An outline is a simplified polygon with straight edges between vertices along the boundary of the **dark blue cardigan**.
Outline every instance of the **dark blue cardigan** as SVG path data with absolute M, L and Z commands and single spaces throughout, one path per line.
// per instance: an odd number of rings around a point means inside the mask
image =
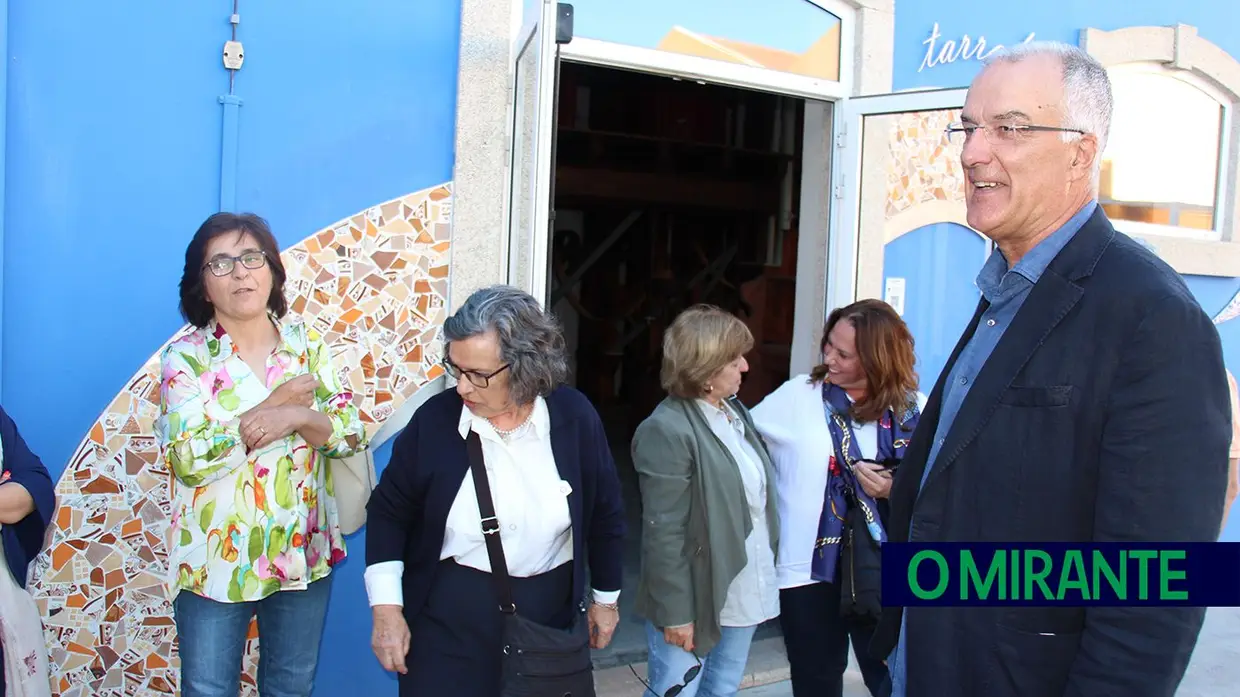
M 454 390 L 446 390 L 424 403 L 395 441 L 392 456 L 367 506 L 366 565 L 399 560 L 405 563 L 403 580 L 404 612 L 408 618 L 417 615 L 427 598 L 441 554 L 448 513 L 470 468 L 464 439 L 458 434 L 462 400 Z M 585 601 L 587 551 L 591 586 L 604 592 L 621 589 L 623 544 L 625 525 L 621 487 L 601 421 L 592 404 L 579 391 L 561 386 L 545 398 L 549 413 L 552 450 L 560 476 L 573 487 L 569 497 L 574 556 L 573 597 Z
M 21 484 L 34 499 L 35 511 L 15 525 L 3 527 L 0 532 L 3 536 L 5 559 L 9 569 L 22 587 L 26 584 L 28 565 L 42 549 L 46 529 L 55 511 L 54 483 L 41 461 L 29 448 L 20 434 L 13 420 L 0 407 L 0 438 L 3 442 L 3 463 L 0 472 L 8 472 L 11 478 L 7 481 Z
M 5 562 L 20 586 L 25 587 L 29 564 L 42 549 L 45 531 L 55 511 L 54 483 L 40 459 L 29 449 L 12 419 L 0 407 L 0 438 L 3 442 L 3 462 L 0 472 L 9 472 L 11 478 L 7 481 L 21 484 L 34 499 L 35 510 L 15 525 L 7 525 L 0 529 L 3 540 Z M 5 694 L 5 683 L 3 667 L 3 648 L 0 644 L 0 695 Z

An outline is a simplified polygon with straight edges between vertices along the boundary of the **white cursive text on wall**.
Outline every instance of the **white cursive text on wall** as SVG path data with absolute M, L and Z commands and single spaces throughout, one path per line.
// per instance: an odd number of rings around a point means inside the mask
M 961 37 L 958 43 L 951 39 L 944 41 L 940 46 L 938 42 L 941 37 L 939 23 L 935 22 L 931 34 L 923 43 L 926 47 L 926 51 L 918 71 L 944 64 L 954 63 L 959 60 L 982 60 L 991 54 L 1003 48 L 1003 44 L 996 44 L 988 50 L 985 36 L 978 36 L 975 42 L 966 34 Z M 1026 43 L 1034 39 L 1035 34 L 1031 31 L 1022 43 Z

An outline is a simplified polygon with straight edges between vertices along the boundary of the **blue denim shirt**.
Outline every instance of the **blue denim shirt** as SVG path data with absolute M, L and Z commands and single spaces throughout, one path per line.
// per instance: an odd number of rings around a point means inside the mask
M 1090 201 L 1059 229 L 1040 242 L 1011 269 L 1000 251 L 990 255 L 976 279 L 977 286 L 990 305 L 984 312 L 973 335 L 961 352 L 944 383 L 939 420 L 920 485 L 924 486 L 948 433 L 975 379 L 1034 286 L 1053 260 L 1093 214 L 1097 206 L 1097 201 Z M 905 645 L 905 626 L 903 618 L 899 640 L 888 660 L 892 683 L 892 697 L 905 697 L 906 682 Z

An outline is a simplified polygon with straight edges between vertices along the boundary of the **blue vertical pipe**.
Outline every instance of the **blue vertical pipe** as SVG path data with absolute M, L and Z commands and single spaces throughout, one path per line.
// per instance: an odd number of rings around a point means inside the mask
M 239 112 L 242 101 L 239 97 L 231 94 L 218 98 L 223 107 L 221 150 L 220 189 L 220 211 L 234 212 L 236 205 L 236 189 L 239 143 Z
M 7 83 L 9 59 L 8 54 L 9 8 L 8 0 L 0 0 L 0 59 L 3 63 L 0 67 L 0 403 L 3 403 L 2 391 L 3 359 L 4 295 L 3 291 L 5 274 L 4 269 L 4 237 L 6 213 L 6 201 L 5 196 L 7 159 L 6 155 L 7 137 Z

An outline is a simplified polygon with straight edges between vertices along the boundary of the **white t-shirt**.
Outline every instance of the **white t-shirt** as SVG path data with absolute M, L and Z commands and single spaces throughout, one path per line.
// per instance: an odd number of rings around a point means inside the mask
M 820 384 L 810 384 L 807 373 L 790 379 L 769 395 L 751 411 L 751 415 L 771 454 L 776 474 L 776 487 L 780 525 L 777 576 L 780 589 L 806 585 L 817 582 L 811 578 L 811 561 L 824 501 L 829 459 L 835 450 L 823 410 Z M 869 423 L 853 428 L 862 458 L 873 459 L 877 452 L 877 423 Z M 925 409 L 926 397 L 918 392 L 919 411 Z

